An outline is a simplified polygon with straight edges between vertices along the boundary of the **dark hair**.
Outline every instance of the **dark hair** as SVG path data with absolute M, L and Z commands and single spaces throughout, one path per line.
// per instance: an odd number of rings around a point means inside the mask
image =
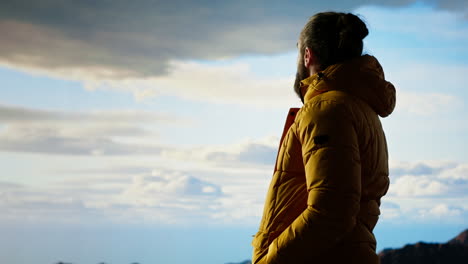
M 300 54 L 304 53 L 305 47 L 309 47 L 315 54 L 319 63 L 319 69 L 322 70 L 331 65 L 345 61 L 362 55 L 363 47 L 363 40 L 369 33 L 365 24 L 360 18 L 353 14 L 349 13 L 327 12 L 323 12 L 312 16 L 304 27 L 300 34 Z

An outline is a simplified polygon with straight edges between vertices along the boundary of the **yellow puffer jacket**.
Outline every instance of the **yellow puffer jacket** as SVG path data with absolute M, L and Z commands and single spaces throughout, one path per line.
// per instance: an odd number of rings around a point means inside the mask
M 388 154 L 386 140 L 378 115 L 385 117 L 391 114 L 395 106 L 395 87 L 385 80 L 382 68 L 377 60 L 373 56 L 365 55 L 345 63 L 332 65 L 320 73 L 303 80 L 302 84 L 308 86 L 303 108 L 290 110 L 281 142 L 274 173 L 267 195 L 260 227 L 252 243 L 254 248 L 252 263 L 266 263 L 379 263 L 376 253 L 376 241 L 372 232 L 378 220 L 380 199 L 388 191 L 389 183 Z

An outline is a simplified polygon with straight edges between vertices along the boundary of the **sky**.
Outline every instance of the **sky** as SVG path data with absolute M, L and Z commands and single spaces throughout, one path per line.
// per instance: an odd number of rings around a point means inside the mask
M 243 261 L 250 258 L 252 236 L 257 231 L 284 121 L 289 108 L 302 106 L 292 89 L 296 68 L 298 35 L 308 18 L 317 12 L 331 10 L 357 13 L 366 23 L 370 32 L 364 43 L 365 53 L 378 57 L 387 78 L 397 87 L 397 106 L 393 115 L 381 119 L 388 142 L 391 186 L 388 193 L 382 200 L 382 214 L 375 230 L 379 250 L 422 241 L 445 242 L 468 227 L 468 124 L 465 119 L 468 114 L 468 4 L 464 1 L 343 1 L 122 1 L 39 1 L 7 0 L 0 3 L 0 160 L 2 172 L 0 180 L 0 262 L 15 264 L 54 263 L 61 261 L 72 263 L 195 263 L 212 264 Z

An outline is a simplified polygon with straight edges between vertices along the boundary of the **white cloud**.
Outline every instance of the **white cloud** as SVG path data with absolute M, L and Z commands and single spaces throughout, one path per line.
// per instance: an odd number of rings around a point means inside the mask
M 246 225 L 257 224 L 261 216 L 265 195 L 272 172 L 272 168 L 255 171 L 242 166 L 238 167 L 182 170 L 177 168 L 156 168 L 150 173 L 139 173 L 134 170 L 125 170 L 121 173 L 115 170 L 100 177 L 84 177 L 89 172 L 82 172 L 78 178 L 69 177 L 58 182 L 51 182 L 43 186 L 20 185 L 7 182 L 0 183 L 0 205 L 3 213 L 0 221 L 26 220 L 57 222 L 90 222 L 97 216 L 103 223 L 110 221 L 119 223 L 178 224 L 223 224 Z M 468 196 L 466 192 L 468 182 L 458 175 L 464 175 L 467 165 L 463 163 L 452 163 L 452 167 L 445 167 L 438 164 L 432 166 L 442 170 L 431 170 L 432 174 L 403 175 L 392 181 L 389 194 L 382 199 L 381 220 L 394 222 L 437 221 L 462 223 L 468 214 Z M 406 164 L 409 171 L 423 164 L 432 168 L 431 162 L 408 162 L 398 164 Z
M 293 77 L 288 76 L 284 77 L 276 76 L 263 77 L 256 75 L 249 64 L 236 62 L 227 63 L 223 65 L 217 64 L 208 64 L 197 62 L 184 62 L 179 61 L 171 63 L 171 67 L 168 73 L 163 76 L 140 79 L 114 80 L 92 80 L 85 78 L 84 82 L 85 86 L 95 89 L 109 89 L 119 91 L 131 92 L 137 100 L 141 101 L 155 96 L 168 95 L 196 101 L 216 103 L 246 104 L 251 106 L 264 107 L 287 107 L 298 103 L 299 99 L 295 95 L 293 91 Z M 296 67 L 293 63 L 291 69 Z
M 103 184 L 102 180 L 97 181 L 89 180 L 86 187 L 67 184 L 63 182 L 59 185 L 53 185 L 46 187 L 20 186 L 4 183 L 0 193 L 0 207 L 3 213 L 0 221 L 10 221 L 15 220 L 45 222 L 76 222 L 90 223 L 94 221 L 104 222 L 125 222 L 134 221 L 141 222 L 151 218 L 154 223 L 162 223 L 163 219 L 172 222 L 185 222 L 186 218 L 177 219 L 176 215 L 210 218 L 207 208 L 217 204 L 217 200 L 224 195 L 219 186 L 198 178 L 176 172 L 154 172 L 150 175 L 135 175 L 129 180 L 112 184 Z M 190 211 L 185 215 L 184 210 Z M 110 182 L 115 180 L 110 178 Z
M 448 169 L 444 171 L 440 174 L 440 178 L 446 180 L 451 180 L 463 182 L 465 181 L 468 182 L 468 164 L 461 164 L 461 165 Z
M 103 213 L 86 207 L 83 201 L 77 197 L 74 197 L 62 191 L 42 189 L 43 188 L 29 188 L 26 186 L 17 186 L 14 188 L 7 188 L 3 187 L 0 191 L 0 208 L 3 213 L 0 222 L 6 222 L 10 221 L 15 222 L 19 221 L 36 223 L 49 222 L 55 219 L 62 223 L 78 223 L 84 219 L 88 221 L 92 218 Z
M 261 167 L 266 166 L 273 167 L 278 149 L 279 139 L 276 137 L 266 137 L 259 140 L 248 139 L 238 143 L 226 145 L 221 145 L 217 146 L 213 145 L 190 148 L 166 149 L 161 154 L 162 158 L 190 161 L 194 161 L 207 162 L 222 167 L 236 167 L 243 164 L 254 164 Z
M 394 161 L 390 160 L 390 174 L 392 179 L 395 179 L 400 176 L 405 175 L 431 175 L 439 173 L 442 171 L 448 170 L 458 166 L 455 162 L 439 161 L 430 161 L 410 162 Z
M 449 223 L 463 223 L 468 215 L 468 194 L 466 191 L 468 188 L 467 167 L 467 163 L 460 163 L 441 161 L 421 161 L 419 162 L 392 162 L 390 165 L 390 188 L 388 194 L 382 198 L 382 219 L 386 221 L 409 222 L 422 220 L 427 222 L 436 221 L 441 221 Z
M 97 217 L 104 223 L 108 221 L 122 223 L 143 223 L 156 224 L 160 223 L 185 224 L 204 223 L 244 225 L 258 222 L 262 209 L 264 196 L 276 153 L 277 138 L 267 138 L 260 140 L 248 140 L 239 144 L 191 149 L 186 152 L 180 149 L 174 156 L 157 157 L 153 155 L 146 158 L 148 167 L 128 168 L 123 163 L 103 159 L 102 164 L 113 163 L 109 169 L 85 170 L 62 170 L 54 172 L 61 177 L 40 186 L 21 185 L 5 182 L 0 184 L 0 204 L 5 214 L 1 217 L 0 221 L 13 221 L 18 217 L 26 221 L 67 222 L 81 222 L 88 223 Z M 152 167 L 155 163 L 160 165 L 154 169 Z
M 43 186 L 24 186 L 7 183 L 0 183 L 1 203 L 6 214 L 2 219 L 12 219 L 20 216 L 33 219 L 49 217 L 69 221 L 78 215 L 84 219 L 96 217 L 124 222 L 179 223 L 185 219 L 195 219 L 200 223 L 256 224 L 261 216 L 263 204 L 278 148 L 278 138 L 271 137 L 255 140 L 251 139 L 232 144 L 180 148 L 173 146 L 160 147 L 126 142 L 118 138 L 128 134 L 129 138 L 146 136 L 148 132 L 145 126 L 147 116 L 138 121 L 138 112 L 125 116 L 118 123 L 118 112 L 102 114 L 47 111 L 32 109 L 18 109 L 14 107 L 2 107 L 10 112 L 0 115 L 0 119 L 7 124 L 0 132 L 0 145 L 4 150 L 19 151 L 46 153 L 92 155 L 121 154 L 142 154 L 142 160 L 124 163 L 107 160 L 102 164 L 112 164 L 110 171 L 74 171 L 71 177 L 58 183 L 48 183 Z M 468 202 L 466 191 L 468 187 L 468 165 L 463 163 L 435 161 L 401 162 L 392 161 L 390 165 L 391 177 L 390 192 L 383 198 L 382 219 L 386 220 L 406 219 L 410 222 L 423 215 L 426 222 L 435 219 L 445 211 L 456 221 L 460 221 L 468 209 L 461 205 Z M 133 162 L 139 166 L 128 169 L 124 167 Z M 82 121 L 75 127 L 70 120 L 76 119 Z M 93 175 L 76 182 L 82 175 Z M 69 172 L 62 170 L 60 179 Z M 156 118 L 150 113 L 145 113 L 150 118 Z M 445 206 L 434 207 L 441 204 Z
M 122 191 L 122 195 L 140 204 L 154 206 L 164 202 L 174 202 L 181 198 L 182 200 L 189 199 L 197 200 L 199 198 L 204 199 L 208 198 L 215 199 L 223 194 L 220 187 L 216 185 L 199 179 L 195 177 L 174 172 L 167 172 L 153 171 L 152 175 L 141 175 L 133 177 L 132 183 Z M 197 203 L 194 201 L 190 203 Z
M 98 89 L 118 91 L 131 93 L 137 101 L 143 101 L 158 96 L 176 96 L 180 98 L 197 101 L 214 103 L 247 105 L 262 108 L 285 108 L 293 106 L 300 106 L 300 102 L 293 90 L 293 76 L 277 74 L 263 77 L 255 72 L 259 69 L 253 69 L 251 64 L 245 62 L 227 61 L 222 64 L 212 63 L 173 61 L 167 75 L 142 79 L 134 78 L 123 80 L 100 80 L 78 75 L 77 80 L 82 81 L 85 86 L 92 90 Z M 398 65 L 389 64 L 385 69 L 388 78 L 398 88 L 396 113 L 407 113 L 418 116 L 439 116 L 453 113 L 462 110 L 464 106 L 463 98 L 458 93 L 463 89 L 468 75 L 468 68 L 461 65 L 446 65 L 420 64 L 412 62 L 399 62 Z M 294 58 L 284 59 L 286 63 L 291 63 L 290 68 L 295 69 Z M 279 63 L 275 57 L 270 57 L 271 62 Z M 261 59 L 267 64 L 269 59 Z M 434 78 L 434 76 L 443 76 L 443 78 Z M 441 91 L 441 87 L 448 87 L 442 91 Z M 158 118 L 165 118 L 164 114 Z
M 380 209 L 381 213 L 381 217 L 383 217 L 383 219 L 388 220 L 398 219 L 401 215 L 401 210 L 400 206 L 396 203 L 393 203 L 389 201 L 385 200 L 381 203 Z
M 438 204 L 430 209 L 428 212 L 430 214 L 437 217 L 455 217 L 460 216 L 463 212 L 464 211 L 460 208 L 455 207 L 451 207 L 445 204 Z
M 467 164 L 463 163 L 428 161 L 430 162 L 392 162 L 390 165 L 390 174 L 391 184 L 389 192 L 389 196 L 400 197 L 458 197 L 464 194 L 464 189 L 468 187 L 467 168 Z
M 405 219 L 410 219 L 415 220 L 419 222 L 423 221 L 426 222 L 434 222 L 434 221 L 446 223 L 463 223 L 468 215 L 468 208 L 464 208 L 460 206 L 455 206 L 444 203 L 440 203 L 429 204 L 426 206 L 417 209 L 412 212 L 408 211 L 399 216 Z
M 410 175 L 406 175 L 400 177 L 391 185 L 389 193 L 390 195 L 401 196 L 435 196 L 445 194 L 450 190 L 448 186 L 442 182 L 425 175 L 414 176 Z

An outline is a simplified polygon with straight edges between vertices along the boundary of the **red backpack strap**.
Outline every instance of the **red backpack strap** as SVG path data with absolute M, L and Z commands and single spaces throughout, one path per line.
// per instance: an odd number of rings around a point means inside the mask
M 275 163 L 274 171 L 275 173 L 277 169 L 276 164 L 278 160 L 278 158 L 279 152 L 283 142 L 284 138 L 292 124 L 294 123 L 297 112 L 301 109 L 299 108 L 290 108 L 289 112 L 288 113 L 284 127 L 280 141 L 280 143 L 278 149 L 277 157 Z

